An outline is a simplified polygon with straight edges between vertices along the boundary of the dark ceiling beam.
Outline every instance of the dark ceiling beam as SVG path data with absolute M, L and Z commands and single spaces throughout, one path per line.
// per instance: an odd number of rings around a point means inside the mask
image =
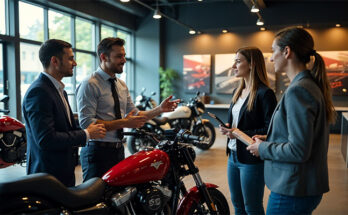
M 265 4 L 264 0 L 243 0 L 243 1 L 247 6 L 250 10 L 253 4 L 253 2 L 261 9 L 262 9 L 266 8 L 266 4 Z
M 122 10 L 131 14 L 139 17 L 143 17 L 147 15 L 148 14 L 148 10 L 146 10 L 142 7 L 140 7 L 136 4 L 132 3 L 133 2 L 122 3 L 118 0 L 100 0 L 98 1 L 106 3 L 112 6 Z

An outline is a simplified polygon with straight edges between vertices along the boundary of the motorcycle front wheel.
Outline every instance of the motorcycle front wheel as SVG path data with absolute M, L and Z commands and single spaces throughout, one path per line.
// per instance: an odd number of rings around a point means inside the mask
M 228 203 L 225 197 L 220 191 L 215 188 L 208 188 L 208 191 L 215 205 L 217 212 L 218 215 L 225 215 L 230 214 Z M 202 196 L 201 199 L 198 204 L 195 201 L 191 206 L 189 214 L 211 214 L 207 205 Z
M 154 146 L 157 144 L 146 138 L 137 138 L 133 136 L 128 136 L 127 139 L 127 147 L 130 153 L 133 154 L 146 148 L 147 147 Z
M 204 150 L 208 150 L 214 144 L 216 136 L 215 128 L 214 127 L 210 122 L 207 122 L 203 124 L 200 124 L 194 127 L 193 130 L 192 134 L 198 136 L 204 136 L 205 138 L 205 139 L 204 143 L 198 143 L 196 146 L 200 149 Z

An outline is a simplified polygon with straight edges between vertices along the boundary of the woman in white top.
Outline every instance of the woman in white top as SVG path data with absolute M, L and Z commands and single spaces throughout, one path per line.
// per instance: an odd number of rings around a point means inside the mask
M 256 157 L 246 150 L 247 145 L 235 138 L 231 131 L 237 128 L 250 136 L 261 133 L 266 134 L 270 121 L 273 112 L 277 102 L 274 92 L 269 87 L 263 54 L 257 47 L 246 47 L 238 50 L 236 56 L 235 62 L 232 68 L 235 72 L 235 76 L 242 78 L 239 87 L 234 91 L 231 106 L 229 107 L 227 128 L 220 127 L 220 131 L 228 137 L 227 145 L 228 163 L 228 179 L 232 202 L 235 209 L 235 214 L 264 214 L 263 202 L 264 186 L 263 161 Z

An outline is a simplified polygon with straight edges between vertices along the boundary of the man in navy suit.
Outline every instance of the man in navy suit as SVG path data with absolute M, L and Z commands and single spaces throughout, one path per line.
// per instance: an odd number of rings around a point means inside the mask
M 104 138 L 106 131 L 104 125 L 92 123 L 84 130 L 80 129 L 76 124 L 70 107 L 68 101 L 66 92 L 64 90 L 64 85 L 61 81 L 63 77 L 71 77 L 73 74 L 73 68 L 77 65 L 74 59 L 74 55 L 70 44 L 60 40 L 51 39 L 43 43 L 39 51 L 39 57 L 44 69 L 44 70 L 32 84 L 25 94 L 22 107 L 24 118 L 26 123 L 27 141 L 27 174 L 43 172 L 51 174 L 60 180 L 66 186 L 75 186 L 75 178 L 74 171 L 77 159 L 77 151 L 79 146 L 84 146 L 89 138 Z

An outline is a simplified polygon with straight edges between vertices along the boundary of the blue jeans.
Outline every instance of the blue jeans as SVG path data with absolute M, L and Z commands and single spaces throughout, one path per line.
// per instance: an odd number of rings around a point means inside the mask
M 322 195 L 312 196 L 299 197 L 289 196 L 279 194 L 272 192 L 271 193 L 269 197 L 267 209 L 267 215 L 310 215 L 319 204 L 322 198 Z
M 238 161 L 236 152 L 231 151 L 228 161 L 227 171 L 228 179 L 232 202 L 235 209 L 235 214 L 264 214 L 263 202 L 264 188 L 265 185 L 264 180 L 264 164 L 243 164 Z

